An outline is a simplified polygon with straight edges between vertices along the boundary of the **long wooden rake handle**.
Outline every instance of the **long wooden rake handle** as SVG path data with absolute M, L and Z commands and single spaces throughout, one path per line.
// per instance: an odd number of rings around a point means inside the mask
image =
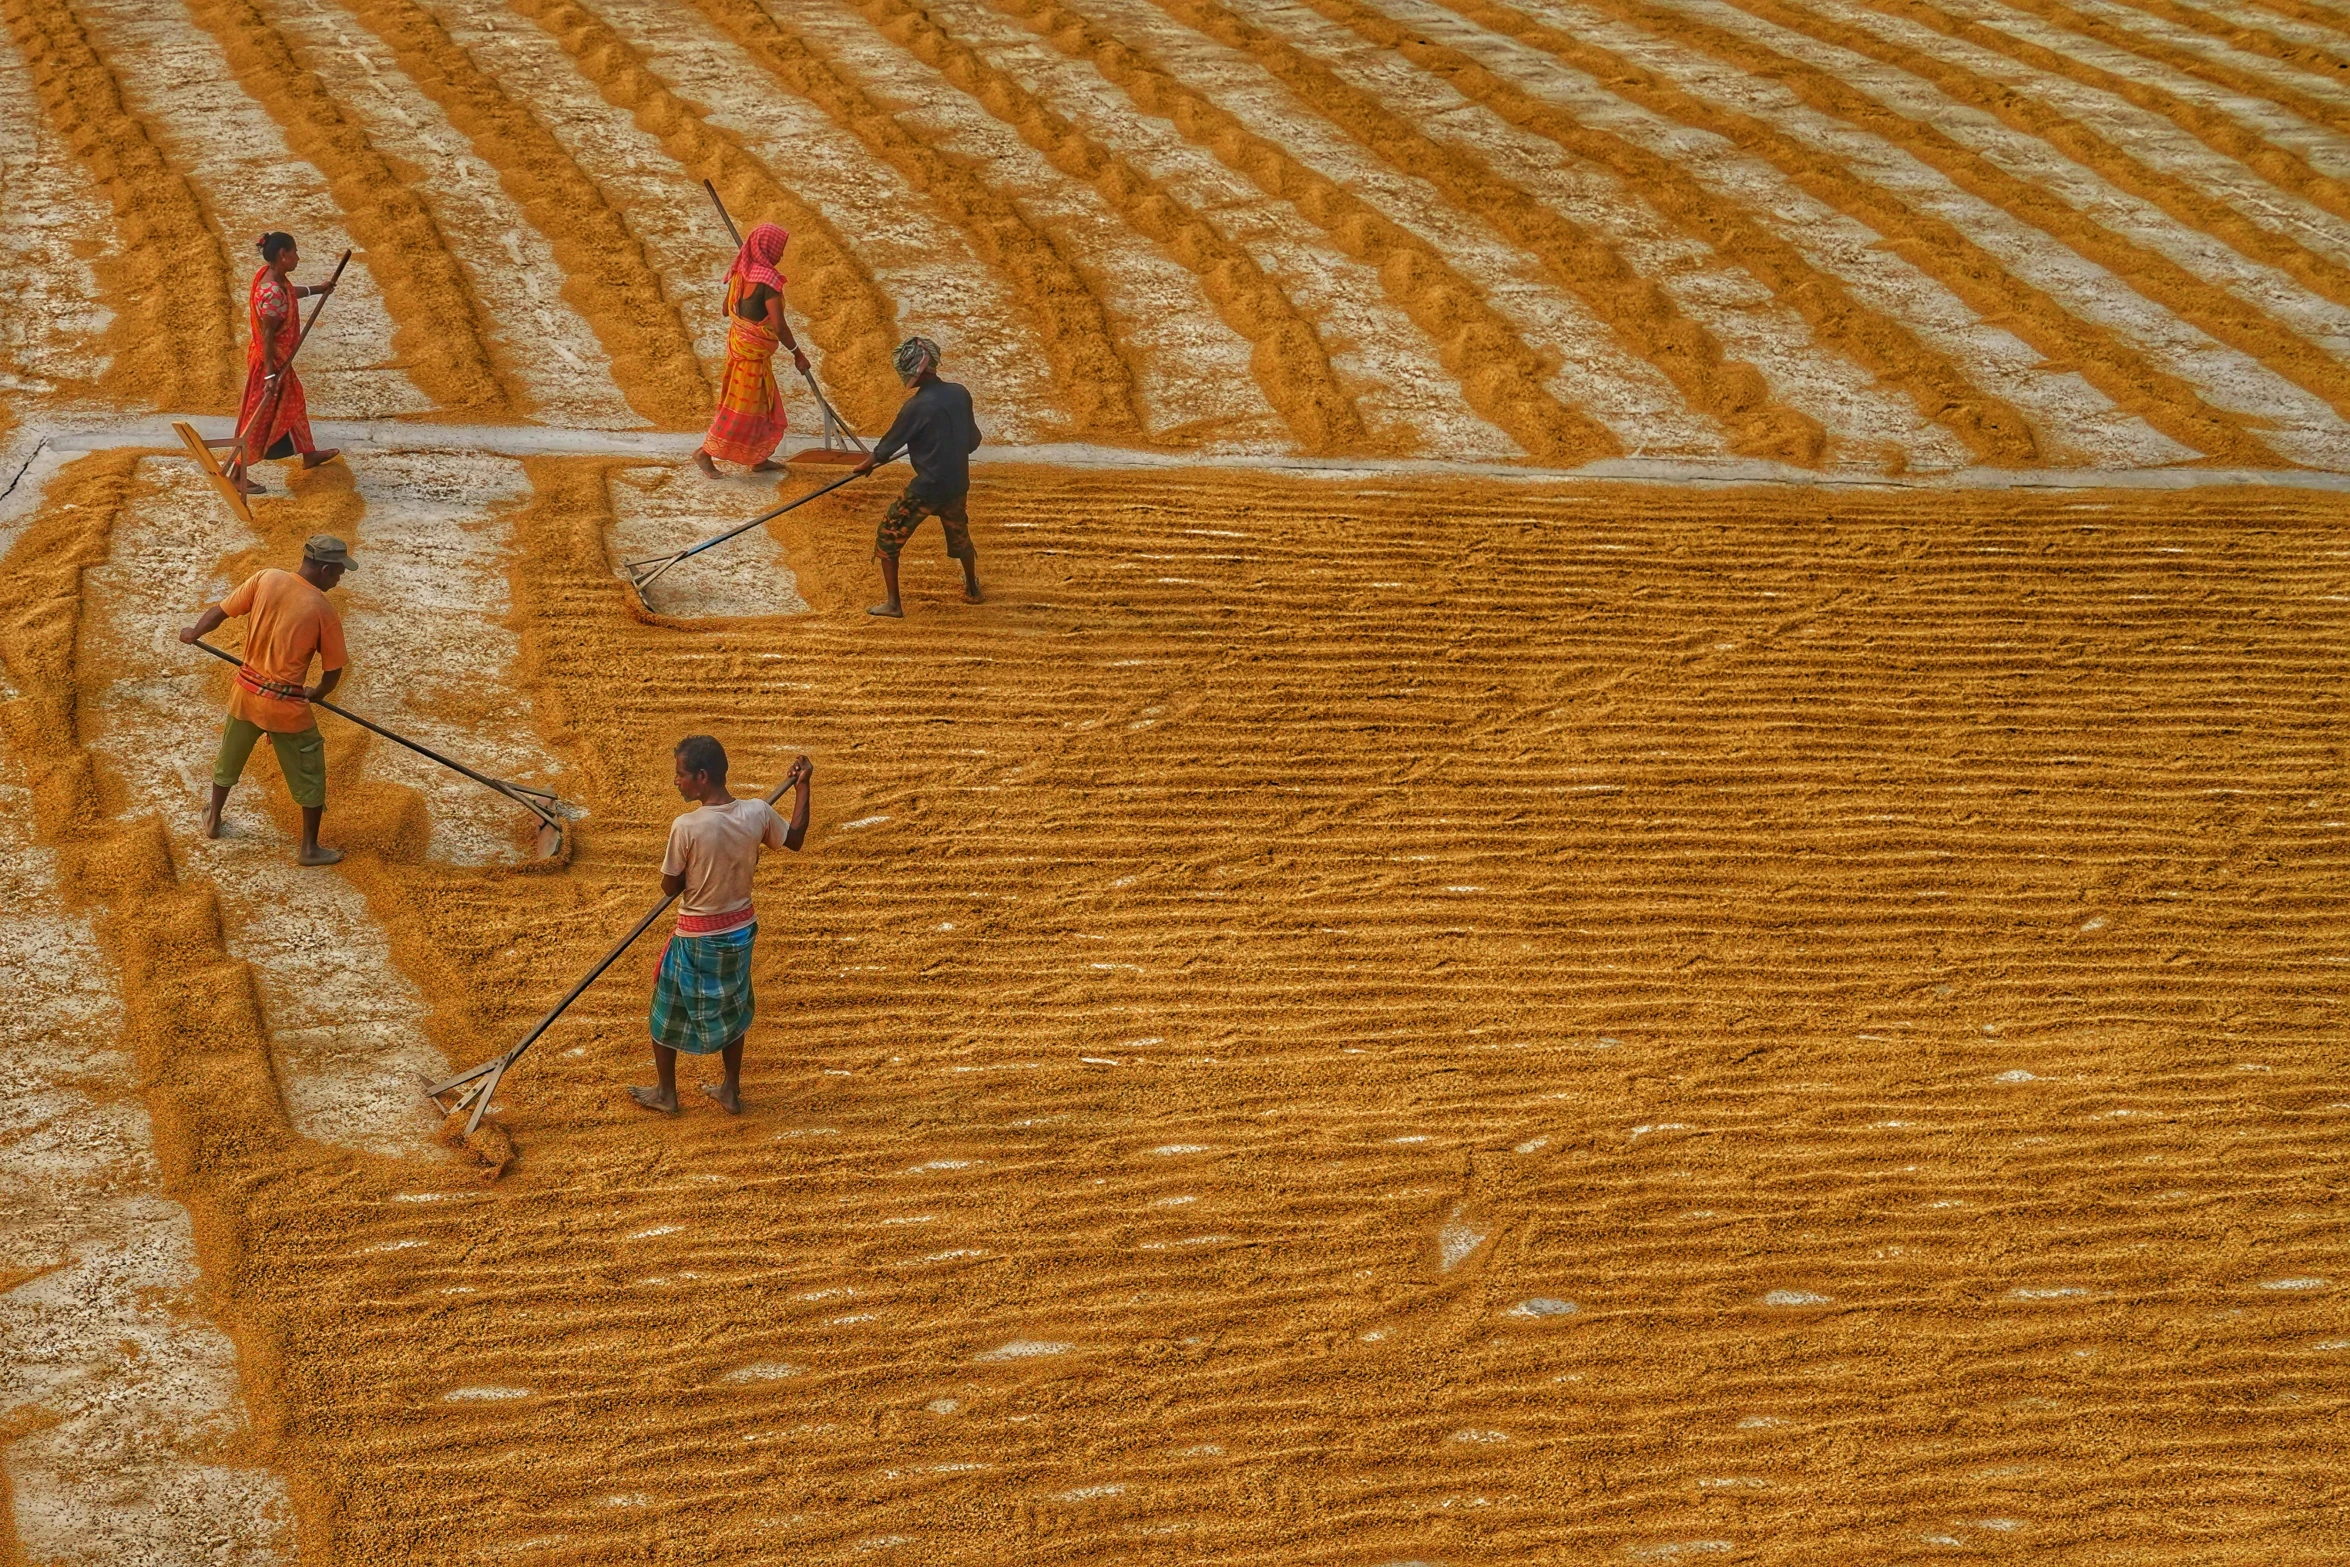
M 639 595 L 656 580 L 682 561 L 725 542 L 861 477 L 860 473 L 851 473 L 806 493 L 781 506 L 673 554 L 621 562 Z
M 743 243 L 742 236 L 712 181 L 705 179 L 702 183 L 718 211 L 739 251 Z
M 477 1129 L 504 1072 L 625 952 L 680 894 L 666 894 L 509 1050 L 444 1082 L 426 1087 L 424 1094 L 445 1116 L 473 1107 L 465 1129 L 468 1136 Z M 764 797 L 770 807 L 795 783 L 789 775 Z M 462 1087 L 466 1090 L 451 1103 L 442 1104 L 443 1097 Z
M 840 417 L 825 398 L 810 371 L 804 369 L 799 372 L 820 409 L 826 425 L 827 445 L 830 432 L 835 430 L 849 441 L 861 455 L 870 455 L 870 448 Z
M 653 907 L 563 996 L 516 1045 L 503 1054 L 442 1083 L 426 1087 L 425 1095 L 446 1116 L 473 1106 L 466 1128 L 467 1135 L 476 1130 L 505 1071 L 538 1039 L 587 988 L 609 968 L 680 895 L 670 893 Z M 452 1103 L 442 1105 L 443 1096 L 467 1084 L 472 1085 Z
M 493 790 L 532 811 L 547 826 L 561 832 L 567 824 L 559 796 L 549 791 L 529 788 L 483 774 L 424 745 L 324 699 L 310 699 L 317 705 L 367 730 L 419 754 Z M 193 645 L 223 661 L 242 666 L 241 658 L 200 639 Z
M 811 372 L 803 369 L 799 372 L 819 407 L 826 425 L 827 435 L 836 428 L 862 454 L 869 454 L 869 449 L 861 438 L 843 421 L 825 398 Z M 712 182 L 705 179 L 703 184 L 739 251 L 743 242 L 742 235 Z
M 239 424 L 234 435 L 227 444 L 241 449 L 246 429 L 257 420 L 264 431 L 268 429 L 268 420 L 262 417 L 264 411 L 272 409 L 274 402 L 282 402 L 283 379 L 325 306 L 354 252 L 346 249 L 298 335 L 296 343 L 279 369 L 268 377 L 268 388 L 250 416 Z

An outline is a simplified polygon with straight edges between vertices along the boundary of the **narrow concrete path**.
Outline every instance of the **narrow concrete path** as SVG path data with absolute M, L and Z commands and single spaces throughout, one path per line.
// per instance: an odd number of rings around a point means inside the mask
M 2047 490 L 2138 489 L 2159 491 L 2268 485 L 2309 490 L 2350 491 L 2350 472 L 2333 470 L 2172 467 L 2010 469 L 1974 467 L 1934 473 L 1882 474 L 1820 471 L 1753 459 L 1612 459 L 1571 467 L 1411 458 L 1342 458 L 1161 452 L 1078 443 L 985 446 L 976 463 L 1154 471 L 1257 472 L 1288 477 L 1357 480 L 1367 477 L 1480 479 L 1551 483 L 1598 482 L 1703 487 L 1765 484 L 1828 490 Z M 580 429 L 543 425 L 446 425 L 402 420 L 312 421 L 317 441 L 358 455 L 433 451 L 511 456 L 572 455 L 680 459 L 691 455 L 702 439 L 697 434 Z M 163 415 L 56 429 L 28 428 L 13 444 L 30 452 L 0 474 L 0 521 L 28 495 L 37 495 L 50 469 L 86 452 L 128 446 L 178 447 L 171 423 L 183 418 L 208 435 L 231 433 L 232 419 Z M 787 452 L 816 444 L 805 441 L 787 446 Z

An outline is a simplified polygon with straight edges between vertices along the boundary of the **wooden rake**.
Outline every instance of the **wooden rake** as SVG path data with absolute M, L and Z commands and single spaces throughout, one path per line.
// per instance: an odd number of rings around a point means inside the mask
M 540 823 L 534 838 L 534 852 L 539 859 L 554 859 L 563 848 L 571 817 L 581 812 L 554 793 L 488 776 L 387 728 L 324 699 L 313 699 L 313 703 L 367 730 L 419 754 L 497 792 L 531 811 Z M 192 645 L 228 663 L 242 666 L 242 659 L 201 639 Z
M 849 484 L 862 475 L 852 472 L 797 497 L 781 506 L 676 552 L 661 556 L 621 562 L 621 568 L 648 613 L 654 612 L 645 595 L 650 585 L 671 569 L 685 560 L 730 540 L 825 494 Z
M 820 447 L 795 452 L 785 464 L 853 464 L 869 454 L 869 448 L 840 418 L 824 396 L 810 371 L 800 370 L 802 377 L 821 412 L 822 442 Z M 743 243 L 742 235 L 712 182 L 706 179 L 702 183 L 739 250 Z
M 348 249 L 342 255 L 324 291 L 320 294 L 283 366 L 269 378 L 262 397 L 250 416 L 240 421 L 234 434 L 225 440 L 207 441 L 186 422 L 175 422 L 173 428 L 188 451 L 240 519 L 250 525 L 255 523 L 247 497 L 235 484 L 213 456 L 213 447 L 239 449 L 243 445 L 246 429 L 257 420 L 264 431 L 269 427 L 265 413 L 274 418 L 274 409 L 282 400 L 283 378 L 320 315 L 354 252 Z
M 666 894 L 508 1051 L 443 1082 L 426 1086 L 424 1093 L 445 1118 L 472 1107 L 465 1129 L 467 1136 L 476 1131 L 504 1074 L 611 965 L 617 961 L 680 894 Z M 788 776 L 764 797 L 770 808 L 796 780 Z

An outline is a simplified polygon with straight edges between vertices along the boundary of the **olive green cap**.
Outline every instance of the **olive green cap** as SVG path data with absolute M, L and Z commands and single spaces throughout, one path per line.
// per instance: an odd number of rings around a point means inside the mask
M 303 555 L 304 561 L 340 567 L 346 570 L 356 570 L 356 564 L 343 540 L 326 534 L 309 537 L 304 546 Z

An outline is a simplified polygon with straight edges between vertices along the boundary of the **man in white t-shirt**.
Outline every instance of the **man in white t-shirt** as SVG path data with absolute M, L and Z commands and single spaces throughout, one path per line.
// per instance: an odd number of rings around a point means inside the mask
M 675 930 L 661 962 L 650 1018 L 657 1087 L 630 1086 L 630 1098 L 645 1108 L 672 1115 L 680 1113 L 675 1074 L 677 1054 L 722 1054 L 725 1081 L 702 1087 L 730 1115 L 741 1111 L 739 1076 L 745 1035 L 756 1013 L 750 968 L 757 923 L 750 891 L 762 848 L 800 849 L 809 823 L 812 766 L 805 754 L 793 760 L 784 783 L 797 791 L 788 825 L 766 800 L 738 800 L 727 791 L 728 759 L 718 740 L 697 734 L 674 747 L 675 783 L 680 795 L 699 804 L 674 820 L 662 869 L 662 890 L 683 899 Z

